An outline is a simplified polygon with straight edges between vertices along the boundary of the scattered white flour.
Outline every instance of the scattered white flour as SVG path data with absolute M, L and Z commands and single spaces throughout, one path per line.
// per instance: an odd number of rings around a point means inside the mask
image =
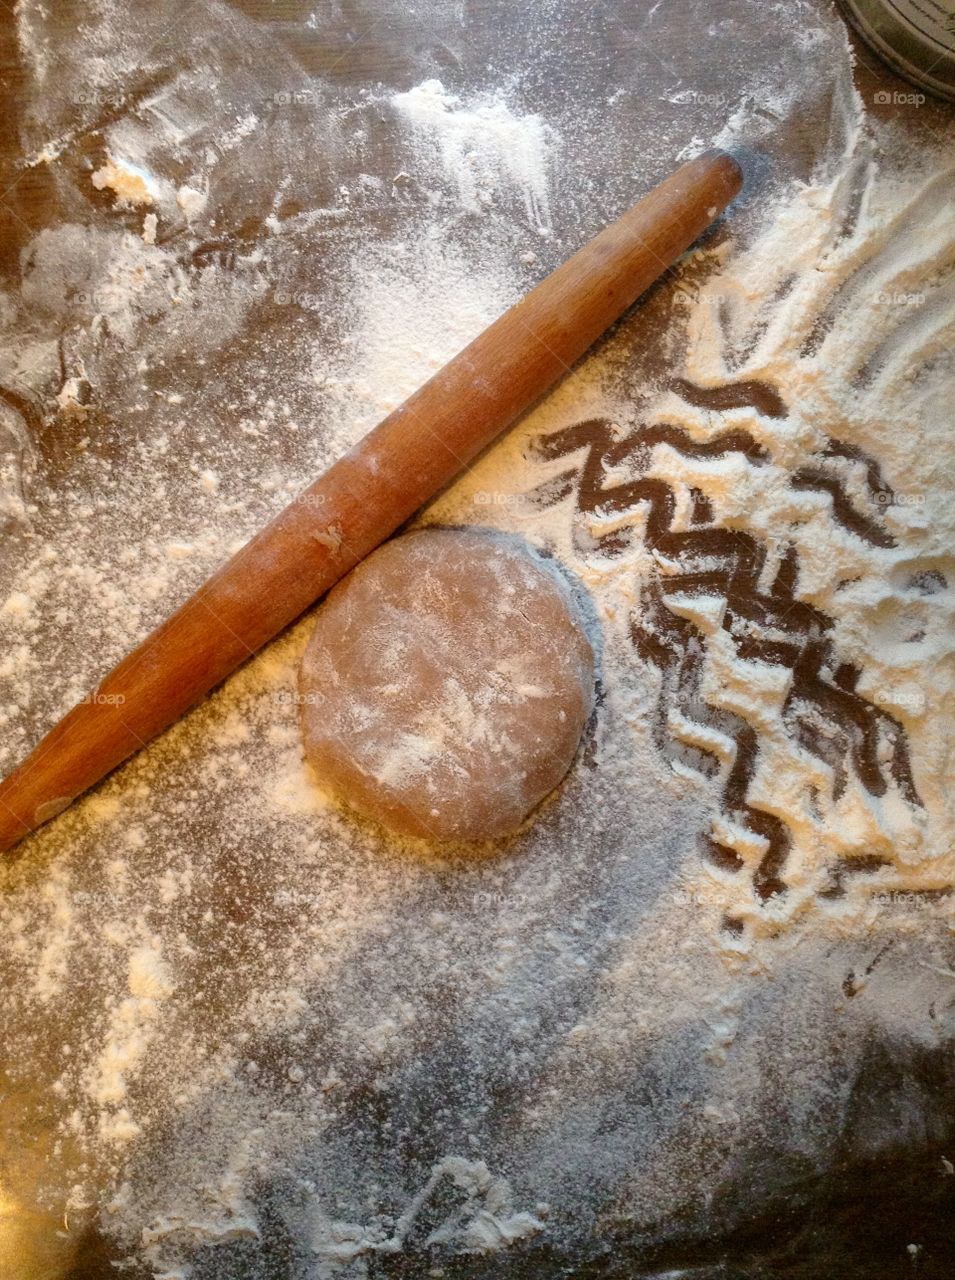
M 460 205 L 469 213 L 482 213 L 497 202 L 499 189 L 510 187 L 521 193 L 528 221 L 543 234 L 551 229 L 549 170 L 556 141 L 554 130 L 537 114 L 516 115 L 502 98 L 489 98 L 466 105 L 457 95 L 447 92 L 440 81 L 432 79 L 390 99 L 396 109 L 406 119 L 423 146 L 425 167 L 429 165 L 430 153 L 439 156 L 446 178 L 455 184 Z
M 91 175 L 91 182 L 97 190 L 109 189 L 113 191 L 119 203 L 127 206 L 150 205 L 155 202 L 158 192 L 158 185 L 152 175 L 139 166 L 129 161 L 109 157 L 104 165 Z
M 368 431 L 519 298 L 521 292 L 500 262 L 492 260 L 478 272 L 468 251 L 431 235 L 414 241 L 362 246 L 346 260 L 352 303 L 347 329 L 337 352 L 314 351 L 312 369 L 314 380 L 334 412 L 329 426 L 336 452 L 342 452 Z
M 102 1050 L 86 1084 L 87 1095 L 100 1109 L 100 1135 L 106 1143 L 123 1144 L 139 1135 L 140 1127 L 132 1118 L 126 1104 L 129 1082 L 149 1050 L 162 1001 L 172 994 L 174 986 L 158 945 L 154 941 L 150 944 L 136 947 L 128 957 L 128 994 L 119 997 L 111 1011 Z M 119 942 L 119 936 L 113 936 L 110 941 Z
M 208 191 L 199 190 L 187 184 L 183 184 L 177 192 L 176 199 L 177 204 L 190 222 L 196 219 L 205 209 L 208 199 Z
M 512 15 L 548 67 L 534 95 L 500 72 L 490 89 L 444 88 L 411 38 L 402 75 L 381 94 L 313 81 L 233 5 L 182 11 L 176 35 L 198 51 L 165 67 L 165 7 L 102 2 L 69 37 L 86 81 L 66 83 L 50 6 L 20 3 L 17 29 L 32 82 L 23 145 L 52 187 L 61 216 L 25 235 L 17 293 L 1 297 L 0 510 L 7 532 L 0 572 L 0 763 L 5 770 L 121 656 L 304 485 L 685 150 L 742 138 L 789 157 L 811 133 L 831 140 L 795 178 L 781 171 L 594 353 L 422 515 L 425 521 L 493 526 L 527 536 L 587 592 L 601 672 L 600 706 L 574 771 L 531 828 L 500 856 L 477 859 L 407 848 L 351 823 L 317 789 L 303 765 L 294 692 L 308 619 L 263 651 L 196 711 L 45 830 L 5 867 L 0 926 L 4 1074 L 0 1270 L 12 1280 L 66 1275 L 88 1225 L 157 1277 L 252 1275 L 290 1250 L 289 1273 L 359 1280 L 388 1262 L 517 1268 L 582 1265 L 609 1239 L 677 1250 L 745 1228 L 773 1195 L 864 1156 L 879 1161 L 947 1130 L 925 1066 L 950 1045 L 953 1019 L 951 734 L 952 516 L 944 482 L 952 467 L 952 152 L 946 140 L 909 141 L 917 122 L 873 126 L 849 85 L 845 37 L 822 6 L 796 6 L 765 53 L 741 42 L 733 19 L 707 35 L 729 63 L 724 88 L 696 90 L 697 56 L 658 4 L 614 31 L 621 84 L 589 87 L 549 9 Z M 655 481 L 672 499 L 668 544 L 643 498 L 619 505 L 580 498 L 587 439 L 547 455 L 540 440 L 594 420 L 604 425 L 592 471 L 602 489 Z M 756 887 L 774 818 L 788 834 L 783 894 L 761 898 Z M 691 591 L 678 536 L 717 532 L 693 566 L 707 590 Z M 757 583 L 726 577 L 727 547 L 762 553 Z M 665 94 L 646 94 L 641 74 L 659 52 L 676 69 Z M 885 712 L 904 731 L 918 802 L 907 791 Z M 450 66 L 464 58 L 462 32 L 435 6 Z M 815 614 L 830 620 L 826 661 L 813 668 Z M 721 406 L 718 395 L 759 382 L 785 405 L 744 395 Z M 78 159 L 92 130 L 114 169 Z M 745 790 L 733 792 L 734 764 L 754 744 Z M 705 451 L 729 431 L 758 448 Z M 802 665 L 769 659 L 797 636 Z M 633 625 L 653 617 L 655 629 L 640 652 Z M 668 653 L 701 678 L 681 687 Z
M 325 1265 L 319 1268 L 318 1277 L 336 1275 L 337 1266 L 369 1253 L 400 1254 L 410 1233 L 442 1184 L 448 1183 L 463 1194 L 461 1201 L 446 1218 L 428 1231 L 424 1241 L 427 1246 L 445 1245 L 477 1253 L 492 1251 L 530 1237 L 543 1230 L 543 1224 L 534 1214 L 513 1211 L 511 1189 L 506 1179 L 492 1176 L 484 1162 L 449 1156 L 437 1162 L 424 1184 L 397 1218 L 391 1235 L 382 1235 L 379 1229 L 348 1222 L 330 1221 L 318 1216 L 311 1229 L 311 1245 L 314 1252 Z

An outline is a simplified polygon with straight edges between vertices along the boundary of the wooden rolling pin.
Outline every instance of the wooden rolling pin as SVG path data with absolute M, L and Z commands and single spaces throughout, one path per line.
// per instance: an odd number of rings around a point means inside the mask
M 0 784 L 0 850 L 6 849 L 55 815 L 180 717 L 257 650 L 286 627 L 447 484 L 510 423 L 549 389 L 612 323 L 697 239 L 739 191 L 743 179 L 737 162 L 727 154 L 713 150 L 683 165 L 498 319 L 254 537 L 105 678 L 97 689 L 58 723 L 20 766 Z

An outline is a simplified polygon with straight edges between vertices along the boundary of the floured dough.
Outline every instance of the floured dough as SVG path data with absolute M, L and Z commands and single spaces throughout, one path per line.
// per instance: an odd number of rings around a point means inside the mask
M 473 530 L 430 529 L 413 532 L 383 545 L 332 592 L 322 607 L 303 660 L 300 685 L 305 750 L 321 781 L 358 811 L 400 833 L 440 839 L 488 839 L 512 832 L 568 771 L 592 705 L 595 660 L 568 589 L 555 572 L 517 539 Z

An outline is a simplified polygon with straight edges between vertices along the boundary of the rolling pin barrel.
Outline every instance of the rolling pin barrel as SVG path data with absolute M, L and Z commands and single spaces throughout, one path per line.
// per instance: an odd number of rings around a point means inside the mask
M 265 643 L 279 633 L 436 494 L 517 417 L 547 391 L 614 321 L 696 240 L 741 189 L 741 170 L 729 154 L 713 151 L 688 162 L 567 261 L 487 329 L 285 509 L 125 658 L 84 701 L 67 714 L 0 786 L 0 849 L 6 849 L 56 814 L 185 713 Z

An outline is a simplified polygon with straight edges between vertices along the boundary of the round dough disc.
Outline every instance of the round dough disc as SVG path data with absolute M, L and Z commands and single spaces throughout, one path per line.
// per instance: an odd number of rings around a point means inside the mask
M 595 659 L 569 590 L 555 570 L 514 538 L 476 530 L 424 529 L 385 543 L 335 588 L 322 606 L 300 670 L 300 696 L 306 753 L 322 781 L 359 812 L 400 833 L 435 839 L 483 840 L 513 832 L 570 768 L 592 705 Z

